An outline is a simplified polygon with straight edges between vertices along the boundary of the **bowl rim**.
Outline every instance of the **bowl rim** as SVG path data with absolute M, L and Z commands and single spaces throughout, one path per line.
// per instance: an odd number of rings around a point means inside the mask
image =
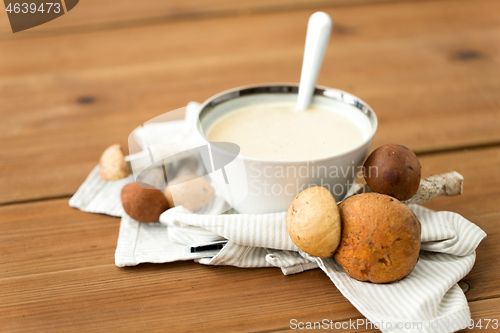
M 342 90 L 318 85 L 315 89 L 314 95 L 329 98 L 355 107 L 361 111 L 366 116 L 372 125 L 372 129 L 368 137 L 356 146 L 342 153 L 316 159 L 300 160 L 273 160 L 250 157 L 242 154 L 238 157 L 251 162 L 257 162 L 278 165 L 288 165 L 300 163 L 319 163 L 329 161 L 349 155 L 361 149 L 374 139 L 378 126 L 378 120 L 376 115 L 372 108 L 365 102 L 356 96 Z M 216 106 L 232 99 L 244 96 L 266 93 L 298 93 L 298 83 L 266 83 L 264 84 L 255 84 L 232 88 L 213 95 L 201 104 L 198 112 L 196 130 L 197 136 L 206 144 L 208 143 L 212 149 L 224 154 L 231 154 L 226 151 L 210 143 L 205 137 L 201 130 L 202 117 Z

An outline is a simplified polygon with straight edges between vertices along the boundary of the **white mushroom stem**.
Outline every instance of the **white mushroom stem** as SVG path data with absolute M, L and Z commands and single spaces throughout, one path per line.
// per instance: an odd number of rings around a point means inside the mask
M 402 202 L 406 204 L 422 204 L 438 196 L 453 196 L 460 195 L 463 191 L 463 183 L 464 179 L 462 175 L 455 171 L 447 173 L 433 175 L 421 180 L 419 188 L 416 194 L 408 200 Z
M 463 185 L 464 177 L 459 173 L 455 171 L 451 172 L 433 175 L 421 180 L 419 188 L 416 194 L 411 198 L 402 202 L 406 204 L 423 204 L 430 200 L 439 196 L 453 196 L 460 195 L 463 190 Z M 359 184 L 353 194 L 358 194 L 372 192 L 368 185 L 361 186 Z

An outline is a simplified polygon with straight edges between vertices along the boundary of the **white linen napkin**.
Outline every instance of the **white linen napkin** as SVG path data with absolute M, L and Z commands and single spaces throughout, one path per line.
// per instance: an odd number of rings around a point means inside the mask
M 475 260 L 475 249 L 486 235 L 481 229 L 458 214 L 450 212 L 435 212 L 418 205 L 409 205 L 421 223 L 422 229 L 421 238 L 422 242 L 420 258 L 413 272 L 406 278 L 396 283 L 388 284 L 375 284 L 357 281 L 349 277 L 341 267 L 332 259 L 323 259 L 300 253 L 303 258 L 319 265 L 346 298 L 372 323 L 385 323 L 385 327 L 380 327 L 382 331 L 401 332 L 409 332 L 405 326 L 417 326 L 419 332 L 452 332 L 453 322 L 457 330 L 461 327 L 466 327 L 470 315 L 467 301 L 457 282 L 471 270 Z M 286 213 L 252 215 L 246 214 L 207 216 L 192 214 L 179 206 L 162 214 L 160 221 L 166 225 L 196 226 L 216 233 L 230 241 L 213 259 L 203 259 L 198 262 L 214 265 L 232 265 L 242 267 L 264 267 L 271 263 L 268 259 L 272 252 L 273 259 L 288 261 L 296 265 L 299 257 L 291 255 L 296 248 L 289 237 L 286 228 Z M 275 266 L 286 267 L 281 261 Z
M 382 285 L 356 281 L 349 277 L 333 259 L 322 259 L 310 256 L 298 250 L 289 237 L 286 227 L 286 213 L 266 214 L 218 214 L 227 208 L 219 192 L 209 205 L 194 213 L 180 207 L 171 208 L 161 215 L 159 223 L 138 223 L 124 213 L 120 200 L 120 191 L 123 186 L 134 181 L 133 175 L 118 181 L 103 181 L 99 176 L 99 170 L 96 166 L 68 204 L 84 211 L 122 217 L 115 258 L 116 265 L 120 267 L 136 265 L 140 263 L 162 263 L 180 260 L 194 260 L 200 264 L 215 265 L 231 265 L 239 267 L 279 267 L 285 275 L 299 273 L 319 266 L 348 300 L 369 320 L 384 332 L 453 332 L 467 325 L 470 313 L 466 299 L 457 282 L 468 273 L 474 264 L 476 247 L 486 235 L 480 228 L 459 215 L 451 212 L 434 212 L 417 205 L 409 205 L 422 224 L 422 250 L 416 267 L 408 277 L 396 283 Z M 185 146 L 189 128 L 182 120 L 163 124 L 143 125 L 141 133 L 135 131 L 138 143 L 146 144 L 140 137 L 150 129 L 155 133 L 165 133 L 165 128 L 169 128 L 173 136 L 157 135 L 173 152 L 178 147 Z M 201 245 L 222 240 L 228 241 L 221 250 L 191 253 L 186 245 Z M 191 102 L 187 108 L 187 114 L 195 114 L 199 105 Z

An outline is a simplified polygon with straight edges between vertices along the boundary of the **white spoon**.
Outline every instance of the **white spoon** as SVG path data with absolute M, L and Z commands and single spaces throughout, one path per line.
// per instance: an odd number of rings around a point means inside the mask
M 328 43 L 333 23 L 329 15 L 323 12 L 316 12 L 310 16 L 308 23 L 306 38 L 303 61 L 299 88 L 297 104 L 297 110 L 303 110 L 307 109 L 312 99 L 316 84 L 316 83 L 323 59 Z

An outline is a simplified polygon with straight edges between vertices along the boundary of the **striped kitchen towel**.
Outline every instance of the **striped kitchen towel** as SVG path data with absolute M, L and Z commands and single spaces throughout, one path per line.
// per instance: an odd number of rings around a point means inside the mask
M 206 216 L 193 214 L 180 207 L 168 210 L 160 216 L 160 221 L 170 227 L 198 227 L 219 235 L 228 240 L 227 244 L 215 257 L 195 259 L 200 263 L 212 265 L 232 265 L 240 267 L 266 267 L 270 265 L 281 267 L 285 274 L 299 272 L 303 268 L 316 264 L 322 269 L 341 292 L 368 320 L 384 332 L 453 332 L 469 325 L 470 313 L 467 301 L 463 292 L 457 283 L 461 279 L 471 270 L 475 260 L 475 249 L 486 235 L 480 228 L 458 214 L 450 212 L 435 212 L 418 205 L 409 205 L 421 223 L 422 229 L 421 237 L 422 243 L 419 261 L 411 274 L 397 283 L 385 284 L 373 284 L 352 279 L 333 259 L 323 259 L 307 255 L 296 248 L 288 235 L 286 227 L 286 213 L 245 215 L 241 214 Z

